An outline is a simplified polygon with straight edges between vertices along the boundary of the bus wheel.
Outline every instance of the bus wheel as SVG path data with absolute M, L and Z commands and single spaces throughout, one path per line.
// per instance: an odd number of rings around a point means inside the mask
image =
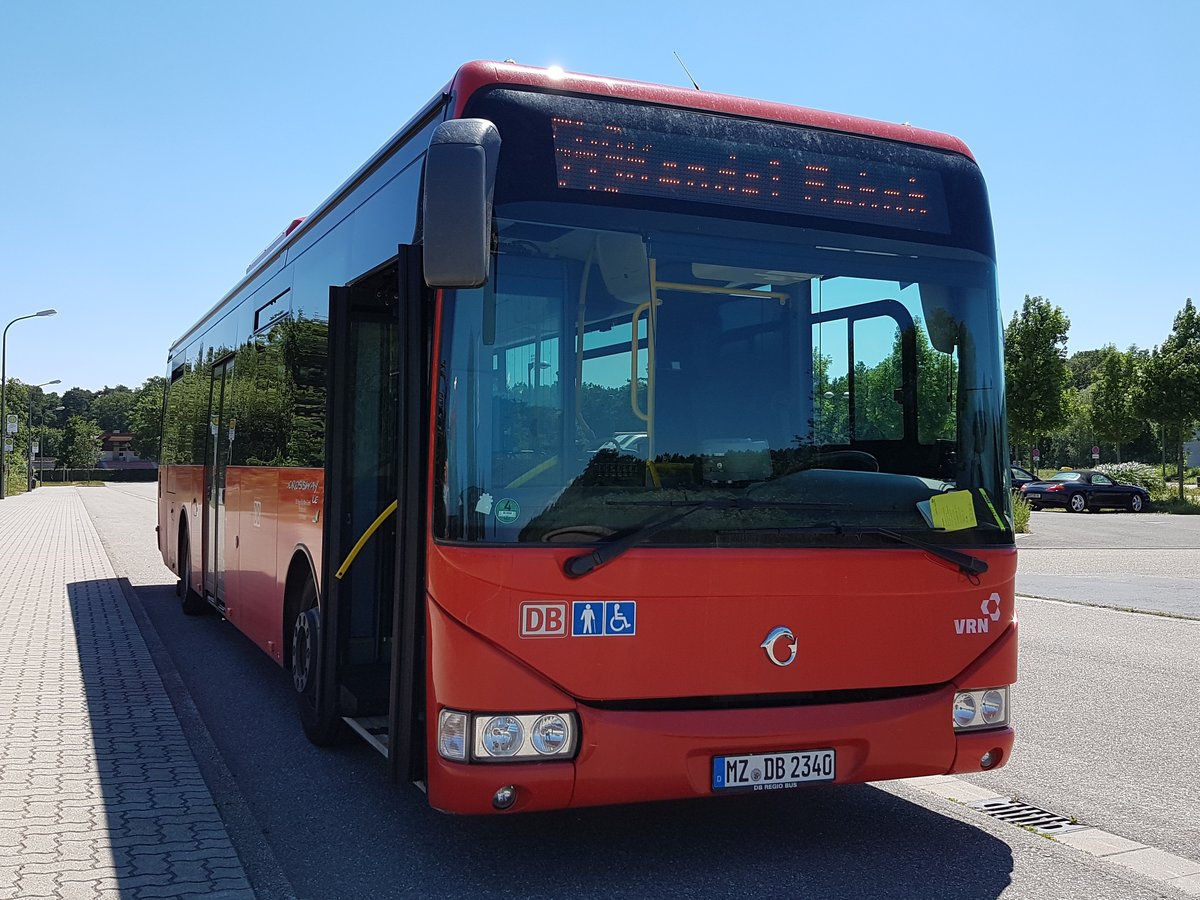
M 186 532 L 180 535 L 179 552 L 180 579 L 176 591 L 181 601 L 181 608 L 184 614 L 191 616 L 202 615 L 208 611 L 209 606 L 205 599 L 192 588 L 191 583 L 192 572 L 189 541 Z
M 338 743 L 344 732 L 344 724 L 336 713 L 322 709 L 318 687 L 320 667 L 322 632 L 320 610 L 318 606 L 315 585 L 307 578 L 300 598 L 299 609 L 293 628 L 291 662 L 291 671 L 301 725 L 308 739 L 317 746 L 328 746 Z

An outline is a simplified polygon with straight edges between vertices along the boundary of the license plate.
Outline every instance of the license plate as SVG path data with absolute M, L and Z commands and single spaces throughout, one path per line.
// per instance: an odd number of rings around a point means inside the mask
M 1026 492 L 1026 496 L 1030 498 L 1040 498 L 1040 493 L 1034 492 Z
M 832 748 L 762 754 L 715 757 L 713 761 L 713 791 L 733 789 L 767 790 L 780 789 L 806 782 L 832 781 L 835 777 L 835 752 Z

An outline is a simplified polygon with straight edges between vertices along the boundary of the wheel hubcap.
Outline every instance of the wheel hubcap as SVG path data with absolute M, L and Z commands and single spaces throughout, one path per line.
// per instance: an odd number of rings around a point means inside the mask
M 298 618 L 294 629 L 292 671 L 295 690 L 300 693 L 304 692 L 308 683 L 311 664 L 312 646 L 312 638 L 308 623 L 306 614 L 302 613 Z

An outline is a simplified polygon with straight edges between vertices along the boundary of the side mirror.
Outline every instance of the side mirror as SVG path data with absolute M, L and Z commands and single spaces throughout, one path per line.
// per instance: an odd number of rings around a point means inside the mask
M 452 288 L 472 288 L 482 286 L 487 280 L 492 237 L 492 213 L 495 178 L 501 140 L 498 131 L 491 122 L 480 119 L 460 119 L 441 123 L 435 130 L 426 154 L 423 211 L 423 265 L 426 284 L 431 287 Z

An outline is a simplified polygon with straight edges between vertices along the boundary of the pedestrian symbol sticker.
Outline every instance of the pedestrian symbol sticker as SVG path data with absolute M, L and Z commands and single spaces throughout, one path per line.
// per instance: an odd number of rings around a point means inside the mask
M 636 601 L 572 601 L 572 627 L 571 634 L 578 637 L 634 635 L 636 631 Z
M 495 506 L 494 513 L 498 522 L 505 524 L 510 524 L 516 521 L 520 516 L 520 508 L 518 503 L 510 498 L 501 499 Z

